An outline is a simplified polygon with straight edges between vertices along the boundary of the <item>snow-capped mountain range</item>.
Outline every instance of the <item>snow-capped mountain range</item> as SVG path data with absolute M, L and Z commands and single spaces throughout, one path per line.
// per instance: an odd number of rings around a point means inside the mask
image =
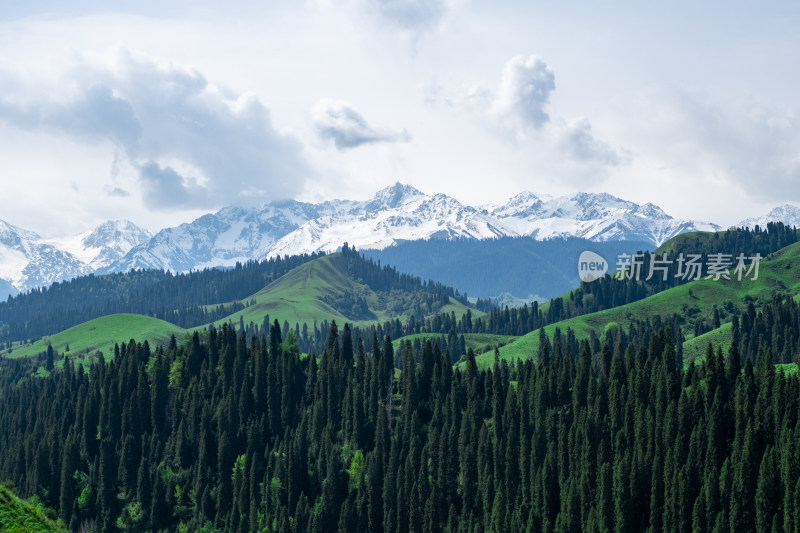
M 106 267 L 122 257 L 133 247 L 151 238 L 152 234 L 128 221 L 108 221 L 92 231 L 61 239 L 46 239 L 33 232 L 12 225 L 0 220 L 0 297 L 37 287 L 46 286 L 55 282 L 94 272 Z
M 626 240 L 651 242 L 654 248 L 676 234 L 691 231 L 718 231 L 720 227 L 712 223 L 674 219 L 652 203 L 640 205 L 606 194 L 580 193 L 559 197 L 522 192 L 501 205 L 468 206 L 445 194 L 428 195 L 410 186 L 397 183 L 377 192 L 373 198 L 363 201 L 334 200 L 316 204 L 290 200 L 270 203 L 258 208 L 227 207 L 176 227 L 163 229 L 154 235 L 128 221 L 109 221 L 90 232 L 66 238 L 46 239 L 34 233 L 0 221 L 0 297 L 89 273 L 125 272 L 131 269 L 154 268 L 180 272 L 218 266 L 230 266 L 247 260 L 320 251 L 333 252 L 345 241 L 359 248 L 381 249 L 406 240 L 466 238 L 485 239 L 506 236 L 530 236 L 539 240 L 574 236 L 597 241 Z M 800 209 L 786 205 L 761 218 L 744 221 L 739 225 L 765 224 L 766 219 L 800 225 Z
M 753 228 L 757 225 L 764 229 L 769 222 L 775 222 L 780 221 L 789 226 L 793 226 L 800 227 L 800 207 L 788 204 L 784 204 L 773 209 L 768 213 L 762 216 L 743 220 L 736 225 L 739 227 L 748 227 Z

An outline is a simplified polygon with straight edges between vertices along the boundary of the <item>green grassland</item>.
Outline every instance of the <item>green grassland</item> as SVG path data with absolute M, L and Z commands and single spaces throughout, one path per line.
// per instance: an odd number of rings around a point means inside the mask
M 113 353 L 115 343 L 123 343 L 133 339 L 139 342 L 148 341 L 152 344 L 168 342 L 172 334 L 181 339 L 186 332 L 182 328 L 156 318 L 134 314 L 114 314 L 91 320 L 50 336 L 45 337 L 33 343 L 14 348 L 10 354 L 4 350 L 3 355 L 7 357 L 20 357 L 33 356 L 46 351 L 49 344 L 60 354 L 66 353 L 75 356 L 101 351 L 107 356 Z M 65 350 L 69 345 L 69 351 Z
M 27 501 L 19 498 L 4 486 L 0 486 L 0 532 L 19 532 L 40 533 L 63 532 L 67 531 L 63 524 L 57 519 L 54 511 L 46 509 L 39 503 Z
M 245 299 L 242 303 L 256 300 L 253 305 L 220 320 L 215 324 L 220 325 L 231 321 L 238 323 L 241 315 L 246 323 L 253 322 L 259 324 L 263 321 L 265 315 L 269 313 L 271 321 L 276 318 L 282 323 L 286 319 L 290 324 L 328 320 L 346 321 L 345 316 L 321 299 L 332 291 L 337 290 L 341 292 L 360 289 L 355 283 L 334 266 L 327 256 L 298 267 L 267 286 L 255 294 Z
M 712 312 L 714 304 L 721 308 L 728 302 L 741 311 L 748 301 L 758 302 L 770 299 L 775 291 L 793 295 L 800 292 L 800 242 L 779 251 L 760 263 L 758 280 L 725 280 L 701 279 L 655 294 L 645 299 L 618 307 L 565 320 L 545 327 L 545 332 L 551 339 L 556 326 L 564 332 L 569 328 L 573 330 L 578 338 L 587 338 L 591 330 L 601 332 L 610 324 L 615 323 L 626 328 L 633 320 L 656 316 L 671 316 L 674 312 L 685 317 L 704 316 Z M 501 348 L 501 358 L 509 360 L 526 359 L 535 355 L 539 344 L 539 331 L 536 330 Z M 690 348 L 690 355 L 703 355 L 709 341 L 730 345 L 730 325 L 688 341 L 684 348 Z M 493 362 L 493 354 L 485 354 L 476 358 L 480 367 L 489 367 Z M 692 238 L 693 234 L 678 237 Z

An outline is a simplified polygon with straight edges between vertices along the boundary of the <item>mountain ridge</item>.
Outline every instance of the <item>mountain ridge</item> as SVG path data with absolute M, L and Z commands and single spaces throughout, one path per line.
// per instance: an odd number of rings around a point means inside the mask
M 77 235 L 59 238 L 44 238 L 38 234 L 0 220 L 0 299 L 31 289 L 95 272 L 123 256 L 136 245 L 152 237 L 151 233 L 126 220 L 114 220 L 108 221 L 89 231 Z
M 159 232 L 148 242 L 132 249 L 126 256 L 105 270 L 110 271 L 148 267 L 184 271 L 190 268 L 202 268 L 208 266 L 233 266 L 236 261 L 315 252 L 334 252 L 346 241 L 360 249 L 380 249 L 409 240 L 466 238 L 485 239 L 504 237 L 530 236 L 540 240 L 574 236 L 597 241 L 628 240 L 651 242 L 655 247 L 678 233 L 702 230 L 711 231 L 721 229 L 710 223 L 674 219 L 654 204 L 636 204 L 605 193 L 581 193 L 558 197 L 521 192 L 502 205 L 473 207 L 443 193 L 428 195 L 413 187 L 398 182 L 377 192 L 372 198 L 363 201 L 333 200 L 318 204 L 289 201 L 271 203 L 259 208 L 226 208 L 175 228 L 167 228 Z M 216 235 L 208 226 L 216 226 Z M 259 235 L 260 239 L 251 239 L 250 235 Z
M 787 203 L 774 208 L 767 213 L 761 216 L 748 218 L 741 221 L 737 224 L 737 227 L 747 227 L 754 228 L 757 224 L 763 229 L 770 222 L 782 222 L 786 225 L 800 227 L 800 207 L 793 205 Z
M 637 204 L 606 193 L 579 193 L 556 197 L 523 191 L 499 205 L 471 206 L 443 193 L 426 194 L 411 186 L 398 182 L 378 191 L 368 200 L 331 200 L 319 203 L 279 200 L 254 208 L 229 206 L 174 227 L 165 228 L 152 234 L 128 221 L 109 221 L 89 232 L 61 239 L 45 239 L 35 233 L 1 222 L 0 228 L 0 297 L 89 273 L 103 274 L 153 268 L 179 273 L 211 267 L 231 267 L 237 263 L 279 256 L 318 252 L 334 252 L 346 241 L 360 249 L 381 249 L 406 241 L 463 238 L 481 240 L 503 237 L 531 237 L 538 240 L 577 237 L 599 242 L 620 240 L 652 243 L 654 248 L 675 235 L 690 231 L 721 229 L 713 223 L 674 219 L 654 204 Z

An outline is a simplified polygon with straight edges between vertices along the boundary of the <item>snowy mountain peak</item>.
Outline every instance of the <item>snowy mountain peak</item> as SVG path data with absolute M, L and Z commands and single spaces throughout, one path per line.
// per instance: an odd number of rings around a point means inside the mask
M 477 209 L 443 193 L 428 195 L 411 186 L 398 182 L 377 192 L 367 201 L 333 200 L 315 204 L 290 200 L 270 203 L 257 208 L 230 206 L 152 235 L 128 221 L 110 221 L 89 232 L 66 238 L 45 240 L 34 234 L 0 221 L 0 278 L 20 291 L 89 272 L 108 273 L 143 268 L 165 269 L 177 272 L 232 265 L 254 259 L 322 251 L 333 252 L 347 241 L 358 249 L 379 249 L 407 240 L 468 238 L 473 239 L 526 236 L 542 240 L 570 236 L 598 241 L 619 240 L 647 241 L 657 246 L 678 233 L 701 230 L 712 231 L 721 229 L 712 224 L 674 219 L 652 204 L 641 205 L 604 193 L 580 193 L 558 197 L 521 192 L 502 205 Z
M 92 270 L 68 252 L 44 240 L 37 234 L 0 221 L 0 298 L 5 299 L 7 295 L 31 288 L 49 285 L 54 282 L 89 273 Z
M 41 238 L 36 233 L 14 226 L 0 219 L 0 244 L 4 244 L 11 247 L 16 247 L 21 245 L 22 241 L 27 240 L 35 240 Z
M 664 212 L 661 208 L 651 203 L 647 203 L 637 207 L 639 208 L 635 212 L 641 216 L 656 219 L 671 219 L 672 217 Z
M 672 218 L 652 203 L 641 205 L 624 200 L 607 193 L 577 193 L 568 196 L 554 197 L 547 195 L 538 195 L 528 192 L 523 192 L 511 198 L 506 204 L 492 208 L 489 212 L 494 216 L 502 219 L 509 218 L 533 220 L 550 219 L 570 219 L 580 221 L 590 221 L 608 218 L 617 218 L 621 216 L 634 215 L 655 220 L 668 220 Z
M 541 197 L 533 193 L 527 191 L 523 191 L 510 199 L 506 204 L 494 207 L 490 209 L 492 215 L 500 218 L 513 217 L 523 217 L 521 218 L 535 217 L 541 215 L 544 201 L 550 200 L 550 197 Z
M 614 215 L 623 212 L 636 212 L 640 206 L 632 202 L 626 201 L 607 193 L 577 193 L 569 198 L 570 203 L 574 203 L 574 208 L 577 210 L 576 215 L 577 220 L 593 220 Z M 573 211 L 567 207 L 566 212 Z
M 763 228 L 770 222 L 782 222 L 787 225 L 800 227 L 800 207 L 789 204 L 785 204 L 774 208 L 766 214 L 759 217 L 755 217 L 743 220 L 738 223 L 736 227 L 746 227 L 753 228 L 757 225 Z
M 378 191 L 373 198 L 365 206 L 365 211 L 372 211 L 383 208 L 396 208 L 409 202 L 425 196 L 421 191 L 409 185 L 401 184 L 399 181 L 394 184 Z
M 98 248 L 107 247 L 112 244 L 123 247 L 128 244 L 126 251 L 134 246 L 152 237 L 150 232 L 141 228 L 132 222 L 127 220 L 109 220 L 96 228 L 85 236 L 82 240 L 83 246 Z
M 68 253 L 85 266 L 92 272 L 105 267 L 124 256 L 134 247 L 148 240 L 152 237 L 151 233 L 126 220 L 109 220 L 90 231 L 77 235 L 45 240 L 43 242 Z

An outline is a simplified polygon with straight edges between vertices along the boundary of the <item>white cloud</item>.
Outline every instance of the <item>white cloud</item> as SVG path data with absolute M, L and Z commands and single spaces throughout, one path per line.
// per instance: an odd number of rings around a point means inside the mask
M 372 188 L 399 180 L 453 194 L 469 202 L 500 201 L 524 188 L 561 195 L 575 188 L 601 190 L 640 202 L 655 201 L 673 215 L 708 218 L 728 224 L 769 210 L 773 205 L 755 205 L 764 196 L 798 200 L 797 166 L 797 73 L 786 66 L 798 63 L 798 16 L 787 5 L 729 5 L 722 18 L 708 17 L 714 8 L 684 1 L 681 10 L 653 4 L 630 6 L 585 5 L 580 18 L 568 6 L 443 0 L 438 3 L 381 3 L 376 0 L 316 0 L 285 3 L 245 1 L 233 5 L 182 0 L 177 3 L 133 2 L 84 9 L 85 2 L 70 1 L 57 4 L 36 2 L 4 7 L 0 19 L 0 162 L 7 220 L 45 233 L 88 229 L 88 225 L 123 216 L 151 229 L 191 219 L 186 208 L 154 211 L 143 189 L 169 185 L 169 179 L 142 178 L 141 170 L 148 162 L 181 175 L 179 203 L 199 192 L 228 204 L 262 200 L 271 188 L 284 195 L 294 187 L 267 179 L 233 183 L 243 173 L 205 160 L 213 158 L 277 164 L 287 155 L 296 168 L 308 160 L 315 176 L 306 181 L 302 170 L 288 174 L 319 199 L 337 196 L 365 198 Z M 409 128 L 414 143 L 375 143 L 367 149 L 337 151 L 333 141 L 320 142 L 308 111 L 321 95 L 346 95 L 373 127 Z M 488 112 L 501 96 L 502 70 L 515 53 L 535 51 L 557 75 L 556 88 L 531 108 L 549 117 L 538 129 L 520 106 L 494 117 Z M 260 127 L 283 139 L 278 127 L 289 129 L 306 144 L 265 156 L 259 148 L 281 143 L 248 141 L 231 151 L 216 144 L 221 135 L 193 133 L 191 122 L 219 131 L 246 131 L 245 90 L 253 90 L 272 125 Z M 142 88 L 112 55 L 72 57 L 74 50 L 100 53 L 120 43 L 174 64 L 148 60 Z M 646 88 L 674 84 L 693 92 L 691 97 L 655 95 L 638 105 L 636 99 Z M 188 88 L 199 71 L 199 87 L 168 102 L 168 72 L 180 78 L 173 85 Z M 768 106 L 730 100 L 746 94 L 758 95 Z M 420 44 L 417 56 L 408 56 L 408 42 Z M 133 163 L 123 145 L 137 149 Z M 206 168 L 222 168 L 218 180 Z M 223 92 L 221 84 L 237 88 L 237 93 Z M 424 86 L 426 99 L 414 98 Z M 320 193 L 322 178 L 330 187 Z M 130 95 L 143 90 L 147 99 Z
M 365 27 L 369 39 L 387 35 L 393 40 L 405 41 L 409 46 L 410 57 L 417 57 L 418 45 L 423 35 L 442 31 L 451 11 L 460 0 L 345 0 L 338 5 L 347 7 L 348 14 L 355 22 L 356 26 Z
M 410 141 L 410 136 L 405 130 L 399 131 L 373 128 L 356 109 L 346 102 L 338 100 L 326 99 L 321 99 L 311 108 L 311 119 L 317 134 L 322 140 L 332 140 L 339 151 L 354 148 L 365 144 L 385 142 L 406 142 Z
M 578 185 L 587 180 L 587 176 L 596 181 L 605 168 L 627 164 L 631 157 L 625 150 L 617 151 L 608 143 L 595 137 L 589 120 L 583 117 L 568 120 L 550 115 L 550 99 L 556 88 L 554 71 L 543 59 L 535 55 L 517 55 L 506 62 L 496 92 L 476 84 L 464 86 L 454 91 L 449 91 L 436 80 L 432 80 L 422 87 L 424 103 L 430 106 L 442 105 L 449 108 L 475 113 L 484 120 L 501 140 L 512 140 L 510 144 L 529 150 L 534 147 L 539 148 L 543 159 L 551 159 L 555 155 L 569 167 L 569 174 L 578 177 L 574 180 Z
M 781 201 L 797 198 L 800 188 L 800 114 L 796 108 L 768 104 L 753 97 L 736 101 L 720 99 L 701 93 L 672 88 L 655 90 L 642 97 L 630 110 L 635 115 L 648 116 L 647 126 L 633 132 L 638 137 L 641 148 L 668 167 L 674 168 L 687 175 L 712 181 L 723 187 L 738 187 L 754 200 L 767 201 Z
M 442 0 L 370 0 L 367 5 L 379 15 L 386 22 L 396 27 L 414 32 L 422 32 L 433 28 L 441 22 L 448 8 L 447 2 Z
M 591 125 L 586 118 L 578 118 L 567 123 L 561 133 L 557 142 L 560 150 L 574 160 L 581 162 L 612 166 L 617 166 L 628 162 L 630 158 L 627 154 L 622 154 L 613 149 L 609 144 L 594 137 L 591 131 Z
M 416 46 L 416 42 L 423 33 L 436 29 L 442 22 L 451 6 L 447 0 L 360 0 L 361 8 L 374 18 L 378 20 L 380 24 L 403 32 L 411 36 L 412 42 L 412 49 Z
M 552 69 L 540 57 L 533 55 L 528 56 L 518 55 L 508 61 L 503 70 L 499 89 L 489 111 L 491 116 L 506 126 L 524 132 L 541 129 L 550 119 L 547 109 L 549 105 L 550 95 L 555 89 L 555 75 Z
M 47 131 L 90 142 L 110 141 L 139 173 L 141 192 L 148 206 L 154 209 L 180 207 L 212 207 L 230 203 L 242 204 L 291 197 L 301 191 L 309 173 L 300 142 L 273 127 L 268 109 L 254 94 L 225 94 L 194 69 L 164 63 L 124 48 L 117 48 L 107 55 L 98 57 L 82 56 L 62 73 L 62 77 L 53 87 L 19 80 L 0 95 L 0 120 L 22 129 Z M 111 185 L 110 194 L 120 195 L 118 187 Z

